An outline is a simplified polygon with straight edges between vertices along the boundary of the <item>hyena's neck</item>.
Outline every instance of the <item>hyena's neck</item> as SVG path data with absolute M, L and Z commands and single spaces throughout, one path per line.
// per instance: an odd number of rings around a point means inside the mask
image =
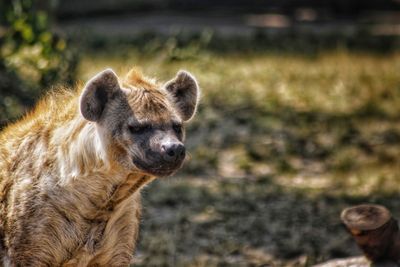
M 58 183 L 65 189 L 81 199 L 81 213 L 91 218 L 107 218 L 116 207 L 138 191 L 146 184 L 155 178 L 136 173 L 129 173 L 112 161 L 111 157 L 107 153 L 107 149 L 102 141 L 95 124 L 85 120 L 78 116 L 64 126 L 54 131 L 53 142 L 55 142 L 57 149 L 56 155 L 59 166 L 59 171 L 60 177 Z
M 113 167 L 105 148 L 96 129 L 96 125 L 93 123 L 83 119 L 81 116 L 77 115 L 75 118 L 68 122 L 63 126 L 54 131 L 53 142 L 55 143 L 57 151 L 56 157 L 59 164 L 60 183 L 67 183 L 73 180 L 88 176 L 95 174 L 99 175 L 109 173 L 112 171 Z

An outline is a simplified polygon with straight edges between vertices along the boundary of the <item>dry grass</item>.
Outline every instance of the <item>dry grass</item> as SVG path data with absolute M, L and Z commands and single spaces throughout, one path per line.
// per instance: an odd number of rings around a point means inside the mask
M 336 51 L 310 56 L 289 54 L 253 53 L 233 53 L 218 54 L 205 51 L 189 52 L 179 60 L 172 60 L 168 52 L 158 52 L 151 56 L 127 47 L 101 53 L 91 52 L 84 57 L 80 66 L 80 75 L 83 79 L 108 66 L 122 74 L 133 65 L 141 66 L 146 74 L 166 80 L 172 77 L 177 70 L 184 68 L 196 75 L 203 89 L 202 103 L 197 116 L 188 129 L 188 144 L 191 158 L 178 177 L 156 181 L 144 190 L 144 213 L 138 253 L 138 266 L 305 266 L 331 258 L 359 254 L 358 250 L 340 224 L 339 213 L 345 206 L 367 202 L 379 203 L 388 206 L 400 219 L 400 212 L 394 209 L 399 206 L 400 168 L 400 53 L 374 54 Z

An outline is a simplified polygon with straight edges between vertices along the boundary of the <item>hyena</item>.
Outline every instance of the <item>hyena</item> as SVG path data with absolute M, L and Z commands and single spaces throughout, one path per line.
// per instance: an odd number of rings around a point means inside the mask
M 138 233 L 140 213 L 140 189 L 156 177 L 169 176 L 181 167 L 185 157 L 184 136 L 184 125 L 194 114 L 198 103 L 199 89 L 195 78 L 187 71 L 179 71 L 174 79 L 164 84 L 145 77 L 138 71 L 131 71 L 124 80 L 120 80 L 110 68 L 98 74 L 86 83 L 82 90 L 66 90 L 53 93 L 44 98 L 33 111 L 17 122 L 7 127 L 0 135 L 0 266 L 128 266 L 131 261 Z

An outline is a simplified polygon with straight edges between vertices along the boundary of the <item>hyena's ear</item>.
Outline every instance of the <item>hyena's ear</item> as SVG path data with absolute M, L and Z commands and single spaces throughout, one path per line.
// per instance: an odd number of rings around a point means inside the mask
M 198 103 L 199 93 L 199 88 L 196 79 L 188 72 L 182 70 L 177 73 L 176 77 L 165 84 L 165 88 L 170 94 L 179 113 L 184 121 L 190 120 L 193 116 L 195 112 Z
M 118 78 L 114 71 L 110 69 L 106 69 L 98 74 L 88 81 L 80 97 L 80 111 L 83 117 L 88 120 L 95 122 L 99 120 L 106 105 L 109 99 L 113 93 L 120 89 Z

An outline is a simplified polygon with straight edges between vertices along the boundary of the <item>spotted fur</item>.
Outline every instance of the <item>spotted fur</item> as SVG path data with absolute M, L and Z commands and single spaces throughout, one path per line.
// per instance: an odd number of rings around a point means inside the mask
M 180 90 L 187 91 L 190 96 L 184 93 L 180 99 L 170 93 L 171 82 L 163 85 L 145 77 L 137 71 L 131 71 L 125 80 L 120 81 L 112 70 L 106 70 L 96 76 L 80 90 L 61 90 L 51 93 L 40 102 L 34 110 L 19 121 L 9 126 L 0 133 L 0 266 L 128 266 L 131 261 L 138 233 L 140 213 L 140 189 L 159 175 L 169 175 L 181 167 L 178 163 L 173 166 L 162 164 L 157 153 L 160 140 L 167 138 L 183 141 L 184 135 L 173 130 L 172 125 L 183 123 L 193 115 L 198 99 L 197 83 L 192 76 L 188 83 L 180 84 Z M 129 128 L 150 123 L 151 130 L 130 135 Z M 192 109 L 191 115 L 181 107 Z M 193 83 L 196 87 L 193 92 Z

